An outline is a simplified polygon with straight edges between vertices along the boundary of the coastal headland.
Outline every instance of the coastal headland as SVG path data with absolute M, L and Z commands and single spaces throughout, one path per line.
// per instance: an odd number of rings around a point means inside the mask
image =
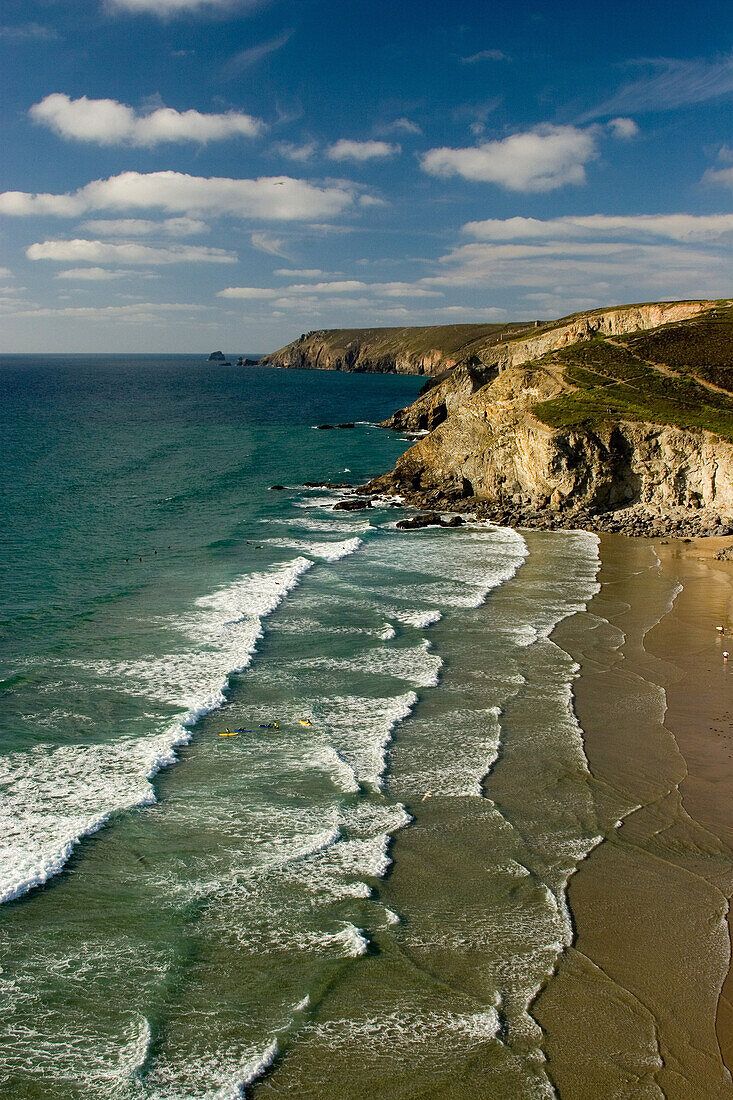
M 432 329 L 339 330 L 308 334 L 263 360 L 263 364 L 349 370 L 412 371 L 432 374 L 418 399 L 382 424 L 415 440 L 391 471 L 366 485 L 366 492 L 399 494 L 406 502 L 424 507 L 473 512 L 502 524 L 545 528 L 580 527 L 631 534 L 686 537 L 733 533 L 733 303 L 698 300 L 612 307 L 532 325 L 494 326 L 482 334 L 479 326 L 445 326 Z

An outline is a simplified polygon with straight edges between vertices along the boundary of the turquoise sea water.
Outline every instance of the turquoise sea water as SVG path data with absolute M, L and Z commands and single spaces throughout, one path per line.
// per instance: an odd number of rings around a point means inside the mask
M 538 1033 L 527 1008 L 571 934 L 564 896 L 567 877 L 597 839 L 590 783 L 570 696 L 574 665 L 548 638 L 555 622 L 583 606 L 595 589 L 596 540 L 587 534 L 529 535 L 490 526 L 399 533 L 400 510 L 387 501 L 366 512 L 332 511 L 338 492 L 302 488 L 303 481 L 361 481 L 390 467 L 407 442 L 373 425 L 417 393 L 419 379 L 221 367 L 186 357 L 7 357 L 0 367 L 4 423 L 2 474 L 4 544 L 0 630 L 0 901 L 0 1095 L 23 1098 L 228 1098 L 257 1092 L 319 1097 L 425 1095 L 479 1055 L 493 1082 L 465 1096 L 551 1095 Z M 317 431 L 314 424 L 355 420 L 354 430 Z M 408 1064 L 414 1091 L 396 1084 Z M 221 739 L 225 727 L 249 731 Z

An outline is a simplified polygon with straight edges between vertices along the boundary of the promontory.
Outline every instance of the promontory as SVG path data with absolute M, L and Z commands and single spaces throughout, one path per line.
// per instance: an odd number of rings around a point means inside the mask
M 430 377 L 417 401 L 396 413 L 383 425 L 418 437 L 393 470 L 368 484 L 370 493 L 397 493 L 407 501 L 424 507 L 475 512 L 503 523 L 547 527 L 583 526 L 636 534 L 723 534 L 733 530 L 733 302 L 729 299 L 650 303 L 593 310 L 551 321 L 393 329 L 361 329 L 312 332 L 262 360 L 267 365 L 424 374 Z

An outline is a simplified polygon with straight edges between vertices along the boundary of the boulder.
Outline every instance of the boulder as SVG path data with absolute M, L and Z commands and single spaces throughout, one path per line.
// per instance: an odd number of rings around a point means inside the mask
M 372 500 L 365 498 L 357 498 L 353 497 L 338 502 L 333 506 L 333 510 L 338 510 L 353 511 L 366 509 L 372 507 Z

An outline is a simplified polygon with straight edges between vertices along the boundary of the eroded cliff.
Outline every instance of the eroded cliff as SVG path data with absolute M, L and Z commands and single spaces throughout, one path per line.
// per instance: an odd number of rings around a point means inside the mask
M 641 514 L 666 521 L 657 527 L 660 533 L 685 516 L 696 529 L 717 529 L 733 515 L 733 399 L 719 383 L 725 369 L 718 369 L 718 385 L 705 380 L 706 348 L 714 338 L 718 361 L 729 345 L 733 371 L 733 312 L 726 303 L 689 302 L 599 311 L 529 338 L 517 338 L 507 358 L 470 369 L 461 366 L 385 424 L 390 427 L 430 430 L 402 456 L 393 472 L 371 483 L 373 491 L 398 491 L 417 503 L 453 507 L 486 503 L 515 521 L 628 512 L 632 525 Z M 695 353 L 683 370 L 643 358 L 630 334 L 642 332 L 661 337 L 647 340 L 644 347 L 674 346 L 678 353 L 686 333 Z

